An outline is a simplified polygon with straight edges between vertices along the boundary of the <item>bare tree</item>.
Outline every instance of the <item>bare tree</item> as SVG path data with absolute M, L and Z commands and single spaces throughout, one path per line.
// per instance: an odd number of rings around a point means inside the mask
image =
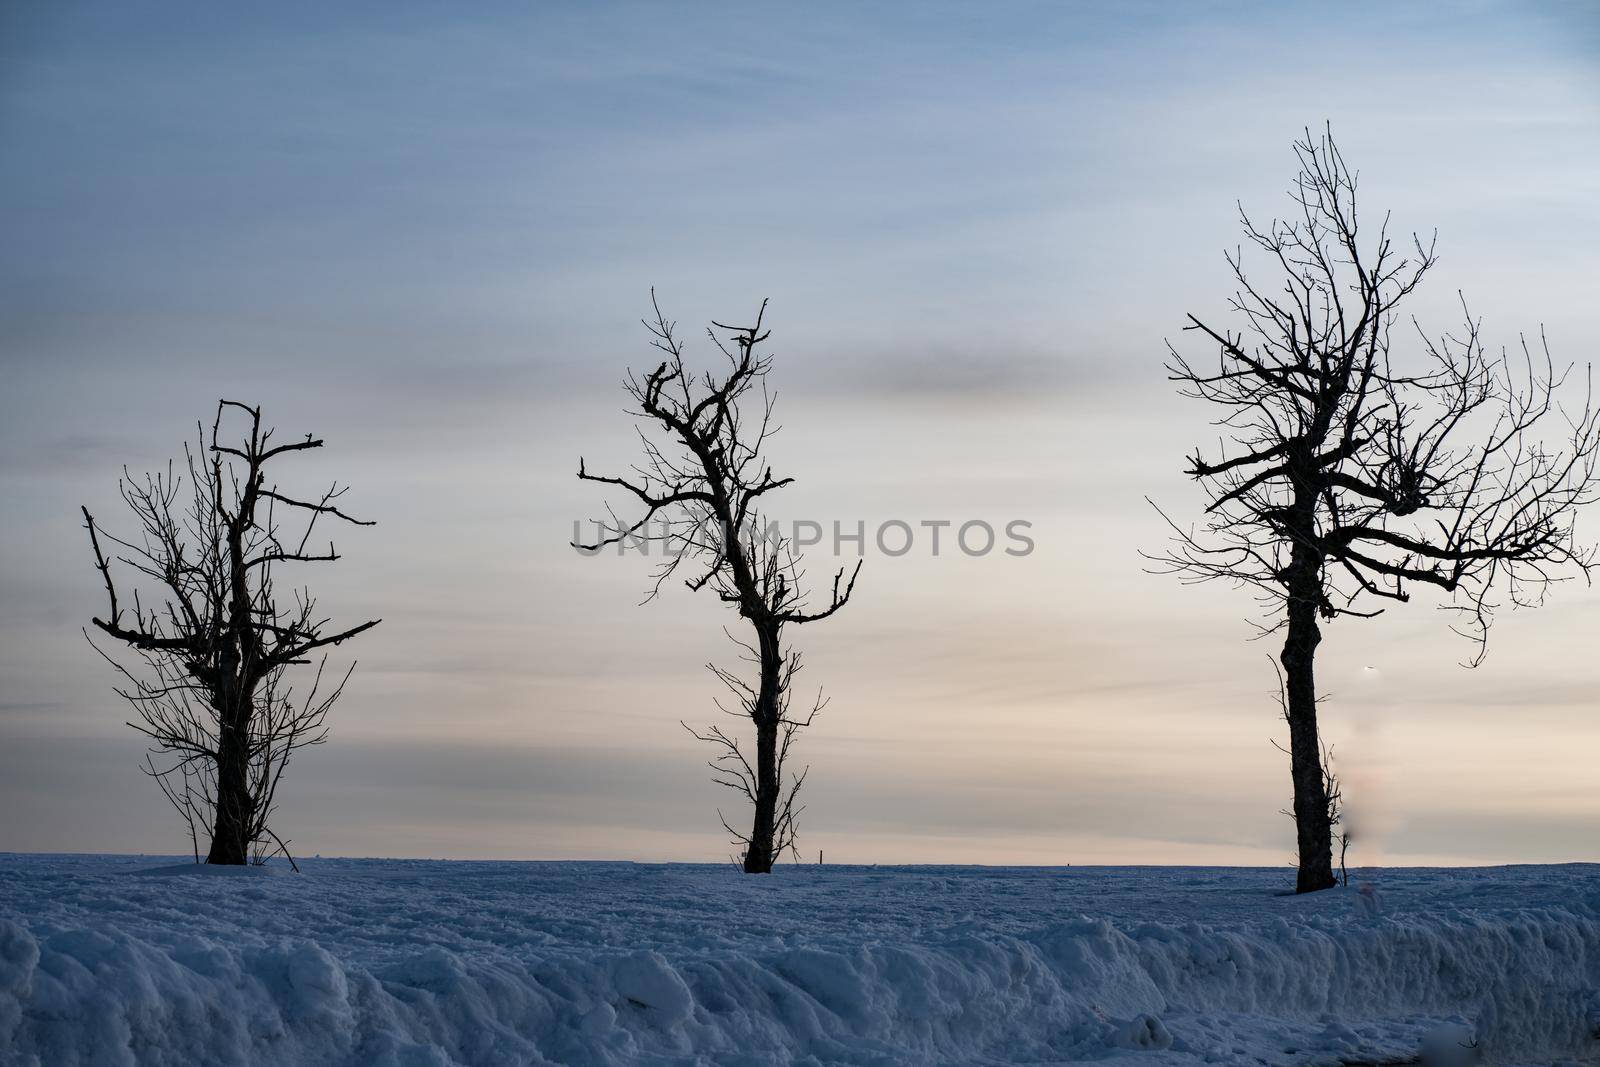
M 784 644 L 784 628 L 826 619 L 845 605 L 853 592 L 859 562 L 846 583 L 843 569 L 835 575 L 826 608 L 807 609 L 800 558 L 789 540 L 763 525 L 760 498 L 791 483 L 793 478 L 775 478 L 762 450 L 777 428 L 772 424 L 773 398 L 764 385 L 772 360 L 757 350 L 769 336 L 763 329 L 764 301 L 752 327 L 731 327 L 716 323 L 706 331 L 728 362 L 725 374 L 694 376 L 684 366 L 682 345 L 651 293 L 655 318 L 644 323 L 665 360 L 642 380 L 630 372 L 625 385 L 637 408 L 631 412 L 663 432 L 668 443 L 661 447 L 640 430 L 644 459 L 625 478 L 589 474 L 580 458 L 578 478 L 620 488 L 642 512 L 637 519 L 623 523 L 612 511 L 610 524 L 596 543 L 574 545 L 589 552 L 617 543 L 660 543 L 666 553 L 646 600 L 653 599 L 687 559 L 694 573 L 684 580 L 691 590 L 711 589 L 750 624 L 750 640 L 733 638 L 757 673 L 753 683 L 712 664 L 711 669 L 735 697 L 735 707 L 717 705 L 725 713 L 754 724 L 754 758 L 734 734 L 718 726 L 690 733 L 720 749 L 711 764 L 719 783 L 743 795 L 754 808 L 748 835 L 723 822 L 743 850 L 742 865 L 747 873 L 767 873 L 782 853 L 794 847 L 798 793 L 806 772 L 786 773 L 791 743 L 822 707 L 821 696 L 804 716 L 790 713 L 790 691 L 802 657 Z M 759 421 L 747 422 L 744 406 L 759 389 Z
M 197 450 L 185 445 L 187 480 L 172 468 L 134 480 L 126 471 L 118 486 L 140 529 L 128 540 L 100 530 L 87 508 L 82 512 L 109 603 L 108 617 L 92 619 L 94 627 L 136 651 L 144 668 L 137 673 L 107 654 L 127 682 L 116 690 L 136 712 L 131 726 L 152 741 L 145 768 L 186 821 L 197 860 L 202 835 L 208 836 L 206 863 L 237 864 L 288 848 L 269 826 L 279 783 L 294 751 L 326 740 L 325 719 L 354 666 L 332 685 L 324 684 L 325 651 L 305 694 L 297 695 L 287 677 L 290 667 L 312 663 L 311 655 L 376 626 L 379 620 L 331 632 L 308 591 L 298 588 L 282 603 L 274 586 L 274 567 L 291 562 L 329 562 L 339 558 L 330 541 L 325 552 L 309 548 L 319 519 L 369 526 L 336 506 L 345 490 L 335 485 L 317 499 L 294 498 L 267 481 L 266 465 L 278 456 L 323 447 L 311 437 L 275 445 L 257 407 L 220 400 L 208 438 L 202 427 Z M 135 573 L 135 583 L 153 585 L 153 599 L 134 587 L 130 607 L 113 577 L 113 560 Z M 247 417 L 250 427 L 237 447 L 221 442 L 222 423 L 230 411 Z M 299 520 L 292 534 L 281 525 L 280 514 Z
M 1226 257 L 1236 283 L 1232 330 L 1189 316 L 1188 326 L 1216 355 L 1216 364 L 1200 367 L 1170 345 L 1169 371 L 1181 394 L 1219 406 L 1219 455 L 1192 454 L 1186 473 L 1204 485 L 1210 501 L 1199 529 L 1174 526 L 1173 548 L 1153 558 L 1188 582 L 1222 581 L 1253 590 L 1262 609 L 1261 634 L 1286 631 L 1281 658 L 1298 842 L 1298 891 L 1332 886 L 1332 799 L 1318 731 L 1314 663 L 1323 623 L 1345 616 L 1374 617 L 1383 602 L 1407 602 L 1416 587 L 1433 588 L 1460 617 L 1456 629 L 1474 641 L 1471 666 L 1481 661 L 1498 601 L 1538 605 L 1552 582 L 1590 572 L 1595 553 L 1574 541 L 1574 512 L 1596 496 L 1597 412 L 1583 381 L 1570 408 L 1560 398 L 1571 368 L 1557 369 L 1545 343 L 1492 353 L 1480 339 L 1480 322 L 1464 309 L 1460 330 L 1434 337 L 1411 320 L 1416 344 L 1404 357 L 1390 348 L 1398 311 L 1435 263 L 1434 243 L 1414 236 L 1401 250 L 1390 239 L 1387 216 L 1375 233 L 1358 230 L 1356 182 L 1329 133 L 1294 146 L 1299 165 L 1289 218 L 1258 228 L 1240 208 L 1244 234 L 1275 275 L 1271 286 L 1250 281 L 1239 250 Z

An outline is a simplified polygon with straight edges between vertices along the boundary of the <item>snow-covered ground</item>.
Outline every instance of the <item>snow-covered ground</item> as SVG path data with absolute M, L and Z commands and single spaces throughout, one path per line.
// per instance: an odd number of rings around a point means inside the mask
M 1288 870 L 1156 868 L 785 867 L 772 877 L 749 878 L 726 866 L 329 860 L 303 861 L 304 873 L 196 868 L 150 857 L 0 856 L 0 1062 L 7 1064 L 736 1064 L 956 1064 L 1096 1062 L 1117 1064 L 1600 1063 L 1600 866 L 1362 871 L 1363 888 L 1287 897 Z

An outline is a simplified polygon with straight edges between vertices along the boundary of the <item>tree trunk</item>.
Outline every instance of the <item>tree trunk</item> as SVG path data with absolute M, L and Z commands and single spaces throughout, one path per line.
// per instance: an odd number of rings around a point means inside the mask
M 760 674 L 758 694 L 754 714 L 757 736 L 756 788 L 753 823 L 743 865 L 745 873 L 769 873 L 777 859 L 776 822 L 780 788 L 778 760 L 778 736 L 781 712 L 780 674 L 782 663 L 777 627 L 758 627 L 760 654 Z
M 230 638 L 218 667 L 213 697 L 219 716 L 213 834 L 207 860 L 210 864 L 243 865 L 248 862 L 253 805 L 249 784 L 249 731 L 252 714 L 254 685 L 250 672 L 256 667 L 257 636 L 254 632 L 245 558 L 245 532 L 252 522 L 259 483 L 258 465 L 252 462 L 239 513 L 227 526 L 227 549 L 231 566 L 229 574 L 230 597 L 229 620 Z
M 243 865 L 247 863 L 253 806 L 248 777 L 248 722 L 252 701 L 246 700 L 222 713 L 216 772 L 216 789 L 213 832 L 206 862 L 210 864 Z
M 743 868 L 746 873 L 762 874 L 770 872 L 777 858 L 775 851 L 776 813 L 778 797 L 778 784 L 776 770 L 777 726 L 775 722 L 757 723 L 757 786 L 752 830 L 744 859 Z
M 1297 893 L 1313 892 L 1337 885 L 1332 868 L 1332 830 L 1318 733 L 1314 666 L 1315 651 L 1321 637 L 1317 617 L 1320 594 L 1319 562 L 1309 550 L 1297 545 L 1292 562 L 1287 636 L 1280 659 L 1286 674 L 1285 705 L 1290 734 L 1291 767 L 1298 852 Z

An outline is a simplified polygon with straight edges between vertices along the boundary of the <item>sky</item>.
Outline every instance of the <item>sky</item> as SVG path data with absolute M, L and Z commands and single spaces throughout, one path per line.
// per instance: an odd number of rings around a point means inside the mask
M 770 500 L 774 518 L 875 528 L 898 519 L 920 534 L 902 556 L 867 547 L 855 600 L 834 619 L 797 631 L 802 691 L 832 698 L 796 757 L 810 764 L 799 848 L 833 862 L 1290 864 L 1294 844 L 1269 642 L 1251 641 L 1249 596 L 1146 573 L 1138 550 L 1160 550 L 1165 529 L 1147 496 L 1178 517 L 1199 511 L 1182 457 L 1217 436 L 1207 412 L 1173 395 L 1161 364 L 1187 313 L 1223 315 L 1239 203 L 1263 218 L 1283 209 L 1301 128 L 1331 122 L 1371 212 L 1390 211 L 1400 232 L 1439 230 L 1440 261 L 1413 305 L 1425 322 L 1447 323 L 1461 290 L 1497 345 L 1543 327 L 1558 358 L 1586 363 L 1600 334 L 1600 13 L 1587 4 L 1029 4 L 280 4 L 8 3 L 0 17 L 0 851 L 183 852 L 187 838 L 139 767 L 144 749 L 82 629 L 104 604 L 77 508 L 119 529 L 117 476 L 162 467 L 223 396 L 258 403 L 282 434 L 327 440 L 279 475 L 286 490 L 349 483 L 348 507 L 378 525 L 339 533 L 340 562 L 302 575 L 336 620 L 384 619 L 333 662 L 359 661 L 326 744 L 291 765 L 276 825 L 303 855 L 723 861 L 731 851 L 716 810 L 743 820 L 680 722 L 709 723 L 734 619 L 711 595 L 674 586 L 643 607 L 651 560 L 571 550 L 573 522 L 604 516 L 605 495 L 574 472 L 623 467 L 637 448 L 620 381 L 653 359 L 641 324 L 653 287 L 701 366 L 714 366 L 702 327 L 768 310 L 781 431 L 771 457 L 796 483 Z M 1500 620 L 1481 668 L 1430 602 L 1329 626 L 1318 658 L 1324 729 L 1346 783 L 1355 864 L 1600 861 L 1598 594 L 1576 582 Z M 924 522 L 1029 522 L 1030 554 L 933 552 Z M 827 540 L 808 555 L 814 579 L 857 557 Z M 1600 541 L 1600 512 L 1579 533 Z

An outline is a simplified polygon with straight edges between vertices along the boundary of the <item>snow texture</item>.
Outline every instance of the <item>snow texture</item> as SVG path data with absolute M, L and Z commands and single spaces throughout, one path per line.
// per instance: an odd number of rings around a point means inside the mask
M 272 869 L 220 871 L 147 858 L 0 855 L 0 1065 L 355 1064 L 432 1067 L 460 1064 L 967 1064 L 1096 1062 L 1110 1064 L 1600 1064 L 1600 866 L 1363 871 L 1366 887 L 1291 897 L 1287 870 L 1160 868 L 784 867 L 770 877 L 747 877 L 726 866 L 310 860 L 301 876 Z

